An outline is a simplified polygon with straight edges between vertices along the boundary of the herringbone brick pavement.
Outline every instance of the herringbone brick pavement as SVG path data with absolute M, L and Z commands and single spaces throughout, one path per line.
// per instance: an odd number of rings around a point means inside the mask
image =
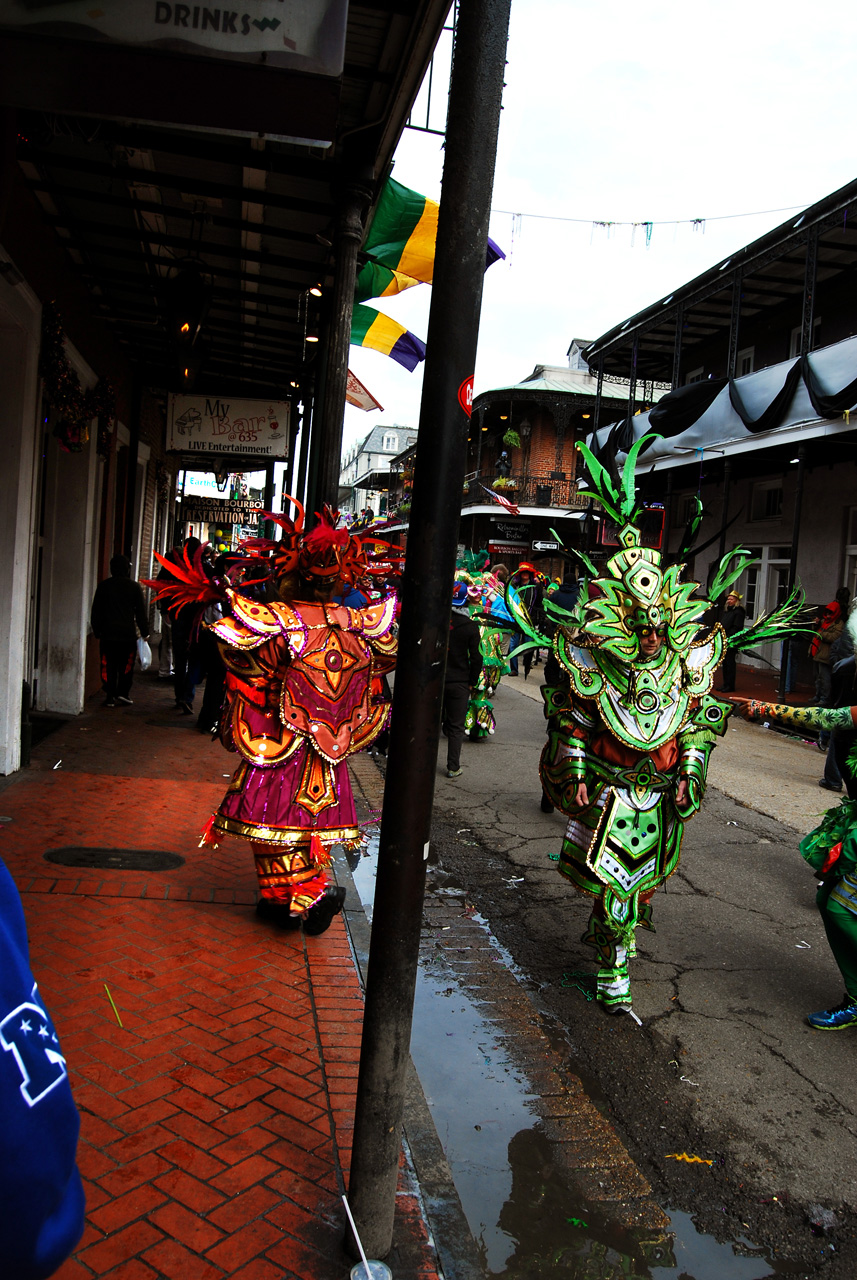
M 130 713 L 94 710 L 44 739 L 33 762 L 0 793 L 1 853 L 22 892 L 36 976 L 58 1029 L 82 1121 L 79 1161 L 87 1193 L 87 1227 L 76 1253 L 58 1273 L 58 1280 L 216 1280 L 342 1280 L 352 1264 L 340 1248 L 346 1219 L 341 1201 L 349 1165 L 362 1015 L 362 995 L 342 917 L 319 939 L 276 928 L 254 917 L 255 881 L 250 854 L 236 841 L 213 851 L 196 848 L 200 829 L 221 793 L 232 759 L 191 730 L 167 730 L 145 718 L 157 710 L 158 688 L 137 681 Z M 392 1265 L 397 1280 L 435 1280 L 438 1269 L 411 1174 L 402 1162 Z M 164 872 L 65 869 L 43 861 L 46 850 L 67 845 L 166 850 L 182 854 L 185 866 Z M 146 776 L 145 761 L 156 757 L 157 777 Z

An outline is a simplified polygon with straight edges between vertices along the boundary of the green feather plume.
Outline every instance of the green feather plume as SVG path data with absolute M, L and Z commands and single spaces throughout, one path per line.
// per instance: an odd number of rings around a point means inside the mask
M 736 548 L 722 558 L 709 589 L 709 597 L 713 602 L 745 572 L 747 568 L 758 562 L 758 558 L 754 556 L 747 550 L 743 548 Z
M 638 457 L 643 448 L 659 437 L 651 433 L 639 438 L 628 451 L 623 468 L 621 482 L 618 488 L 607 471 L 584 442 L 578 442 L 576 446 L 585 464 L 589 477 L 587 487 L 578 491 L 579 496 L 591 498 L 599 502 L 610 519 L 621 527 L 634 522 L 640 510 L 636 495 L 635 470 Z
M 803 590 L 797 585 L 789 594 L 785 601 L 767 614 L 763 615 L 752 625 L 728 637 L 727 645 L 730 650 L 747 651 L 755 645 L 780 641 L 814 633 L 814 628 L 810 620 L 800 615 L 804 612 L 805 600 Z

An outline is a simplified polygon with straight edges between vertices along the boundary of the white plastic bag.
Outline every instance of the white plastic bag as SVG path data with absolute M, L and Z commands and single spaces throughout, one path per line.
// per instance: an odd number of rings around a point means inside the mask
M 145 638 L 139 637 L 137 640 L 137 654 L 139 663 L 142 670 L 146 671 L 150 668 L 152 661 L 152 654 L 149 644 Z

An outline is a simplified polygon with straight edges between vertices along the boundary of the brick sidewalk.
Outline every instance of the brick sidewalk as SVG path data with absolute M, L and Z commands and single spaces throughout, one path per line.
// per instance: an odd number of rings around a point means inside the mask
M 75 1256 L 57 1274 L 59 1280 L 110 1277 L 116 1280 L 342 1280 L 352 1264 L 340 1248 L 346 1219 L 340 1197 L 347 1183 L 362 1015 L 362 995 L 341 916 L 320 939 L 278 929 L 255 918 L 255 879 L 250 852 L 232 840 L 216 851 L 196 848 L 199 832 L 225 786 L 235 759 L 173 714 L 171 693 L 148 678 L 137 678 L 132 709 L 105 710 L 98 699 L 34 750 L 31 768 L 11 778 L 0 795 L 0 850 L 22 893 L 36 975 L 60 1035 L 82 1121 L 80 1164 L 87 1192 L 87 1228 Z M 391 1266 L 398 1280 L 435 1280 L 438 1271 L 412 1175 L 403 1161 Z M 44 852 L 64 846 L 164 850 L 186 859 L 173 871 L 71 870 L 44 861 Z

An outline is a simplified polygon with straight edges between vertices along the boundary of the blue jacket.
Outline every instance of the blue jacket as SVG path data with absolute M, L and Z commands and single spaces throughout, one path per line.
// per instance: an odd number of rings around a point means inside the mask
M 30 968 L 24 915 L 18 892 L 5 865 L 0 860 L 0 1274 L 7 1280 L 47 1280 L 70 1254 L 82 1235 L 84 1223 L 84 1192 L 75 1162 L 80 1119 L 71 1093 L 66 1066 L 51 1019 L 45 1009 Z

